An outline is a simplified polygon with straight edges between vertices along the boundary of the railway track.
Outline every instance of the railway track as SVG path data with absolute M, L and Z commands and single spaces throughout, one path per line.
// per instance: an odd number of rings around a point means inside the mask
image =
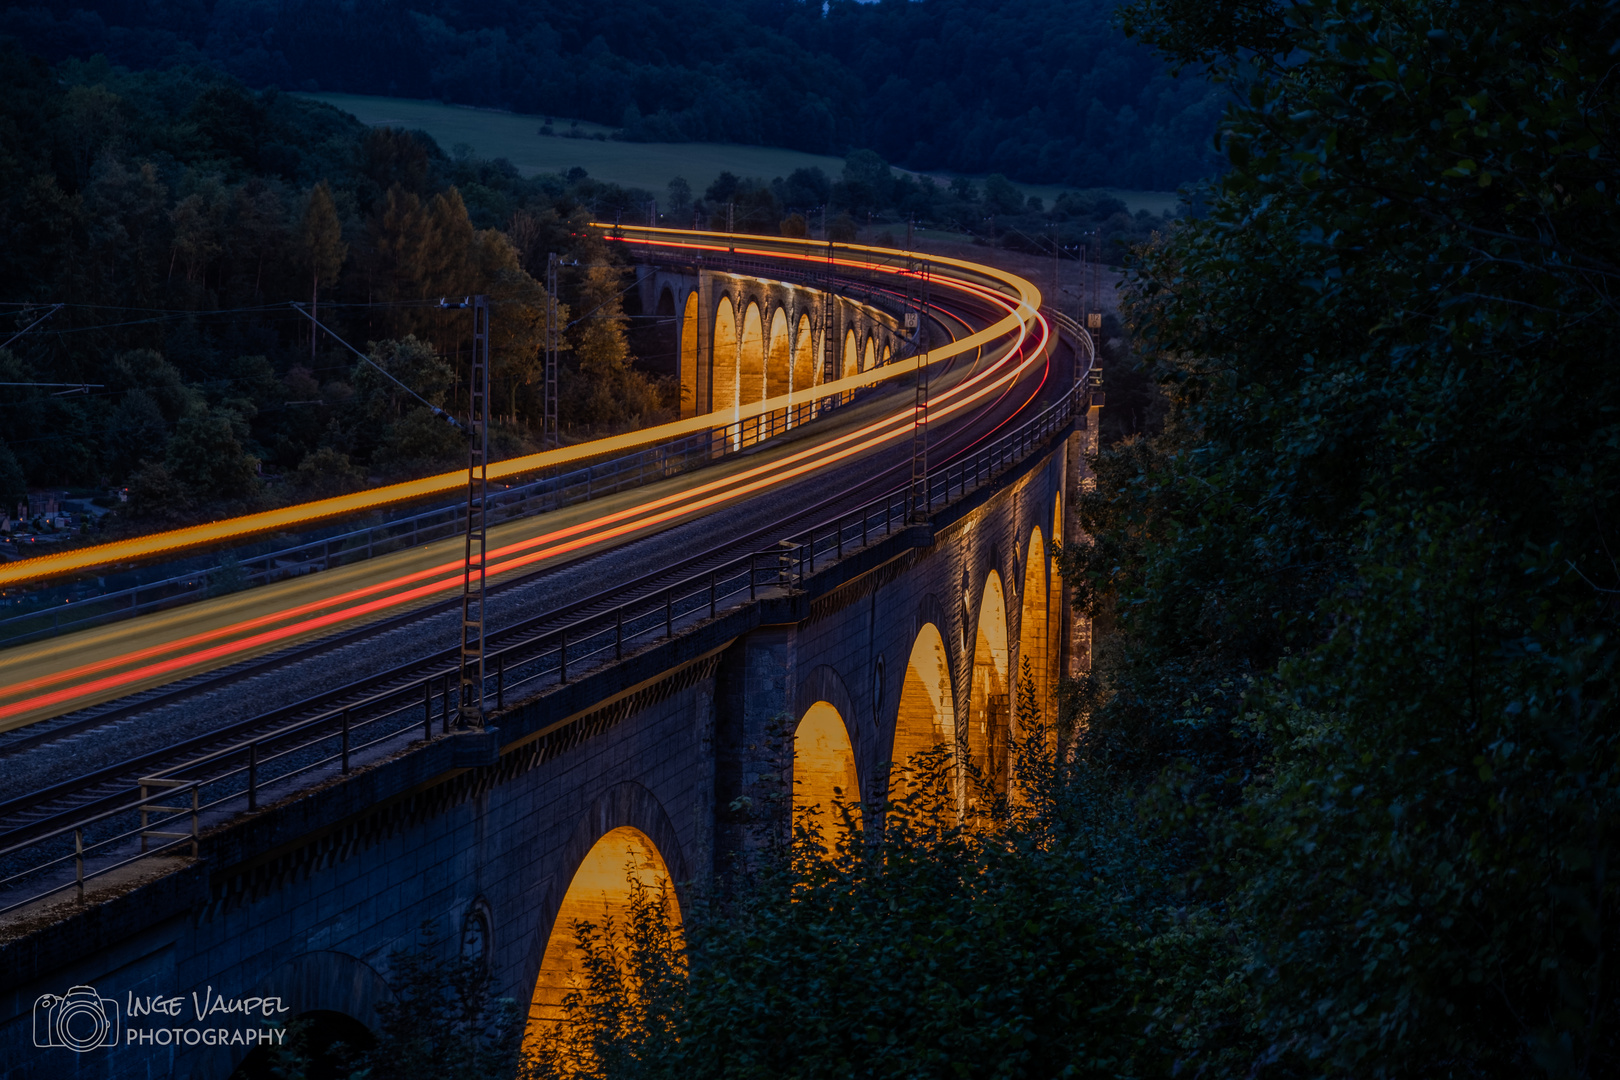
M 13 846 L 57 827 L 67 818 L 82 819 L 127 803 L 142 777 L 187 760 L 206 758 L 218 749 L 304 725 L 324 715 L 342 714 L 346 755 L 349 714 L 413 686 L 427 687 L 424 707 L 430 726 L 433 713 L 432 680 L 455 667 L 457 649 L 444 649 L 296 702 L 161 748 L 0 804 L 0 848 Z M 519 620 L 491 633 L 491 653 L 519 665 L 536 660 L 558 632 L 673 589 L 673 584 L 711 573 L 711 611 L 713 603 L 713 572 L 756 548 L 763 538 L 810 530 L 813 560 L 816 527 L 878 496 L 906 487 L 910 460 L 864 476 L 859 460 L 847 470 L 853 476 L 834 493 L 734 535 L 711 548 L 594 594 Z M 72 733 L 229 685 L 453 607 L 458 598 L 432 604 L 266 657 L 248 661 L 73 721 Z M 995 398 L 957 420 L 933 449 L 933 460 L 943 467 L 970 454 L 1037 397 L 1046 380 L 1044 374 L 1032 394 L 1009 409 L 1004 404 L 1017 382 L 1012 380 Z M 558 569 L 552 567 L 499 582 L 500 590 L 518 588 Z M 61 728 L 40 734 L 41 743 L 70 734 Z M 446 677 L 443 699 L 445 717 L 449 712 L 449 682 Z M 987 423 L 999 409 L 1006 414 L 999 423 Z M 837 543 L 842 548 L 845 526 L 840 522 Z M 561 660 L 566 678 L 566 637 Z M 755 576 L 750 566 L 749 589 Z

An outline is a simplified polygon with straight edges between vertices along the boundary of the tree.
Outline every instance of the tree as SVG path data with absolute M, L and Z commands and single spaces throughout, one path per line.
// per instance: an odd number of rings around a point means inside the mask
M 1620 886 L 1607 873 L 1620 833 L 1617 606 L 1620 368 L 1610 362 L 1620 321 L 1608 296 L 1620 240 L 1613 187 L 1620 108 L 1609 49 L 1620 28 L 1611 6 L 1377 4 L 1346 0 L 1250 5 L 1141 0 L 1126 19 L 1179 63 L 1207 63 L 1241 89 L 1223 130 L 1233 168 L 1211 192 L 1207 213 L 1142 252 L 1129 314 L 1172 399 L 1164 436 L 1105 453 L 1082 520 L 1095 545 L 1072 553 L 1065 580 L 1088 583 L 1119 631 L 1104 654 L 1085 753 L 1128 754 L 1170 839 L 1196 855 L 1189 888 L 1246 943 L 1244 963 L 1231 969 L 1254 1027 L 1241 1055 L 1261 1075 L 1603 1077 L 1620 1069 L 1620 979 L 1612 959 Z M 1186 1068 L 1218 1071 L 1219 1041 L 1192 1048 Z
M 299 236 L 300 255 L 311 282 L 311 315 L 318 319 L 318 298 L 321 284 L 335 282 L 347 255 L 347 246 L 342 239 L 342 228 L 328 183 L 324 180 L 312 188 L 307 199 Z M 313 362 L 318 340 L 318 328 L 311 323 L 310 351 Z

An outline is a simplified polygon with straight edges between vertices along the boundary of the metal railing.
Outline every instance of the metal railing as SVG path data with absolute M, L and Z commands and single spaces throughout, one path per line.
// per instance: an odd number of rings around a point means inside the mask
M 256 811 L 266 796 L 291 795 L 299 778 L 349 775 L 357 760 L 389 746 L 396 749 L 419 733 L 425 743 L 450 734 L 458 687 L 455 670 L 448 667 L 400 687 L 388 689 L 141 777 L 138 799 L 86 816 L 70 809 L 27 828 L 46 831 L 0 850 L 0 894 L 36 883 L 72 862 L 75 881 L 52 881 L 41 891 L 0 906 L 0 916 L 75 887 L 82 900 L 85 881 L 190 842 L 194 856 L 203 815 Z M 661 642 L 743 603 L 800 589 L 821 567 L 909 525 L 918 512 L 925 515 L 994 481 L 1069 427 L 1077 405 L 1089 401 L 1090 359 L 1070 390 L 1041 413 L 974 452 L 929 473 L 915 505 L 910 490 L 891 493 L 806 532 L 663 588 L 499 649 L 490 655 L 482 693 L 498 714 L 514 691 L 530 694 L 577 679 L 585 667 L 622 660 L 627 652 Z M 169 814 L 157 824 L 172 825 L 180 815 L 189 815 L 189 833 L 153 828 L 151 813 Z M 191 794 L 187 808 L 157 804 L 178 790 Z M 72 836 L 73 850 L 61 850 Z

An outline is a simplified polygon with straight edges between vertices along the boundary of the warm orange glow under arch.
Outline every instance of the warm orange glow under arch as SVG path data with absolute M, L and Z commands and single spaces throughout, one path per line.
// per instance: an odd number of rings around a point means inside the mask
M 847 377 L 859 373 L 859 347 L 855 330 L 851 329 L 846 332 L 842 360 L 842 376 Z
M 1026 562 L 1023 585 L 1019 639 L 1019 670 L 1016 678 L 1022 680 L 1025 661 L 1027 661 L 1039 710 L 1036 719 L 1050 729 L 1053 719 L 1050 708 L 1052 679 L 1048 643 L 1050 639 L 1048 558 L 1042 530 L 1037 526 L 1032 531 Z
M 668 891 L 670 917 L 678 932 L 680 915 L 667 866 L 651 839 L 633 827 L 619 827 L 608 832 L 591 848 L 575 874 L 562 901 L 546 947 L 531 1000 L 525 1034 L 526 1041 L 565 1019 L 562 1002 L 572 988 L 584 954 L 576 941 L 575 923 L 588 920 L 599 927 L 611 916 L 616 927 L 625 927 L 635 886 Z
M 911 649 L 900 694 L 891 758 L 892 764 L 889 782 L 889 799 L 895 799 L 904 793 L 899 770 L 916 755 L 943 744 L 954 752 L 956 739 L 953 697 L 948 655 L 942 635 L 932 622 L 922 627 Z
M 766 374 L 765 345 L 761 313 L 757 304 L 750 303 L 745 310 L 742 323 L 739 377 L 739 400 L 741 405 L 750 405 L 765 399 Z
M 842 817 L 834 802 L 859 801 L 860 792 L 854 755 L 843 718 L 830 702 L 818 701 L 808 709 L 795 730 L 794 741 L 792 810 L 795 828 L 814 820 L 820 827 L 825 846 L 832 851 L 840 834 Z
M 699 410 L 696 394 L 697 390 L 699 356 L 698 337 L 698 298 L 695 292 L 688 296 L 685 302 L 680 334 L 680 416 L 684 418 L 696 415 Z
M 985 582 L 977 619 L 969 712 L 968 738 L 970 758 L 974 766 L 989 783 L 992 791 L 1005 791 L 1007 777 L 1007 738 L 1010 728 L 1010 700 L 1008 678 L 1008 639 L 1004 590 L 998 573 L 992 569 Z
M 729 297 L 722 296 L 716 308 L 712 336 L 712 411 L 724 415 L 724 422 L 730 422 L 736 417 L 739 407 L 738 333 L 736 312 Z

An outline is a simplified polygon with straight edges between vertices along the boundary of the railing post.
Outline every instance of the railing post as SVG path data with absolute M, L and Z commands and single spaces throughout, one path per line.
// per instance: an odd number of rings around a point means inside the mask
M 751 553 L 749 565 L 749 589 L 750 599 L 753 600 L 757 598 L 756 582 L 756 556 Z
M 432 698 L 431 679 L 424 679 L 424 742 L 430 742 L 432 737 Z
M 350 771 L 350 712 L 347 708 L 342 711 L 342 734 L 341 738 L 342 774 L 347 775 Z
M 191 791 L 192 798 L 191 813 L 191 856 L 195 859 L 199 854 L 199 842 L 200 825 L 199 821 L 200 799 L 200 784 L 193 783 Z
M 672 637 L 673 633 L 673 586 L 666 593 L 666 638 Z
M 615 661 L 622 660 L 623 644 L 623 608 L 621 604 L 616 610 Z
M 248 809 L 251 813 L 256 810 L 257 750 L 257 741 L 249 743 L 248 786 Z
M 83 838 L 81 828 L 76 828 L 74 832 L 75 844 L 75 859 L 77 898 L 81 903 L 84 899 Z M 144 835 L 143 837 L 143 851 L 144 849 Z
M 448 735 L 450 728 L 450 716 L 452 707 L 451 696 L 451 676 L 447 673 L 443 678 L 442 713 L 441 717 L 443 734 Z
M 560 633 L 559 674 L 559 683 L 564 685 L 567 681 L 567 638 L 566 631 Z
M 148 786 L 143 783 L 140 787 L 141 796 L 140 823 L 141 833 L 140 850 L 144 855 L 148 850 L 148 839 L 146 831 L 149 824 L 149 808 L 146 802 L 148 795 Z

